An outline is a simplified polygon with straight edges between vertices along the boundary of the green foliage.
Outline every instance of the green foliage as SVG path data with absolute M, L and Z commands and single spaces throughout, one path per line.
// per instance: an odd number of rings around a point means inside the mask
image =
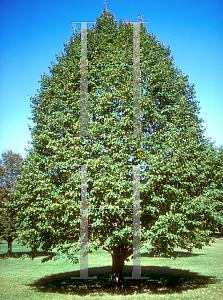
M 8 151 L 2 152 L 0 162 L 0 237 L 8 241 L 9 237 L 13 240 L 17 235 L 17 231 L 13 220 L 15 216 L 14 211 L 9 209 L 9 205 L 12 200 L 12 196 L 11 196 L 13 192 L 16 188 L 17 178 L 21 172 L 22 162 L 22 155 L 15 153 L 9 149 Z
M 214 174 L 212 144 L 204 138 L 204 130 L 199 115 L 199 105 L 195 95 L 194 85 L 189 83 L 188 78 L 176 67 L 170 53 L 170 48 L 159 42 L 156 37 L 148 33 L 145 26 L 141 25 L 140 33 L 142 134 L 138 137 L 132 136 L 133 124 L 132 120 L 133 108 L 132 100 L 133 68 L 133 25 L 129 22 L 125 21 L 118 24 L 111 13 L 103 11 L 94 26 L 88 30 L 88 98 L 89 124 L 87 136 L 80 136 L 80 34 L 75 30 L 69 42 L 55 64 L 50 67 L 50 75 L 45 74 L 41 79 L 41 87 L 35 97 L 31 97 L 32 107 L 32 119 L 35 125 L 32 129 L 32 147 L 24 163 L 22 176 L 20 177 L 19 192 L 15 193 L 12 207 L 16 210 L 21 231 L 20 238 L 23 243 L 29 245 L 34 253 L 39 246 L 44 250 L 50 250 L 55 247 L 59 247 L 60 252 L 75 260 L 74 253 L 80 249 L 79 239 L 80 233 L 80 165 L 87 165 L 88 198 L 89 252 L 100 247 L 110 252 L 118 247 L 127 249 L 129 257 L 132 247 L 133 165 L 141 164 L 141 243 L 149 242 L 154 252 L 161 255 L 170 253 L 177 246 L 190 251 L 193 247 L 199 248 L 211 241 L 210 234 L 219 228 L 220 216 L 220 203 L 216 193 L 220 194 L 222 185 L 221 174 Z M 214 179 L 219 178 L 218 185 Z

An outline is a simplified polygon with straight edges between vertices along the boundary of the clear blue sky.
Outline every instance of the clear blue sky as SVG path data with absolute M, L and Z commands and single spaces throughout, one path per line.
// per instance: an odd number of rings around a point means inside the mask
M 104 6 L 103 0 L 86 1 L 66 0 L 0 0 L 0 65 L 1 69 L 0 78 L 0 152 L 10 149 L 25 157 L 26 153 L 24 149 L 28 147 L 27 141 L 31 141 L 30 132 L 27 125 L 32 123 L 27 119 L 30 115 L 30 101 L 28 95 L 34 96 L 39 86 L 38 80 L 43 73 L 48 71 L 51 61 L 56 62 L 55 53 L 63 52 L 63 42 L 67 43 L 72 33 L 72 21 L 95 21 Z M 190 82 L 196 84 L 197 98 L 200 102 L 201 112 L 199 116 L 205 120 L 206 136 L 211 138 L 218 146 L 223 145 L 223 0 L 189 0 L 185 1 L 175 0 L 144 0 L 140 1 L 130 0 L 108 0 L 108 8 L 115 16 L 118 22 L 120 18 L 134 21 L 138 21 L 138 13 L 144 16 L 143 20 L 151 22 L 147 26 L 148 31 L 158 36 L 160 41 L 169 44 L 177 66 L 186 74 L 190 76 Z

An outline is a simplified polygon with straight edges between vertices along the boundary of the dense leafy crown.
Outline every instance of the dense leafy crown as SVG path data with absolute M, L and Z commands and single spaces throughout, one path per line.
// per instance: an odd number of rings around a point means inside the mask
M 80 234 L 80 165 L 87 165 L 89 232 L 89 247 L 96 250 L 99 246 L 110 251 L 114 247 L 126 246 L 130 250 L 132 242 L 133 165 L 141 164 L 141 241 L 150 243 L 158 253 L 167 253 L 177 246 L 187 249 L 198 247 L 209 240 L 208 235 L 215 227 L 215 215 L 205 194 L 209 189 L 205 172 L 207 158 L 210 151 L 209 143 L 204 139 L 202 123 L 198 116 L 199 108 L 195 95 L 194 85 L 190 84 L 186 75 L 176 67 L 170 53 L 170 48 L 159 42 L 156 37 L 148 33 L 146 27 L 142 24 L 140 29 L 141 91 L 141 111 L 142 133 L 139 137 L 132 136 L 133 128 L 133 26 L 130 20 L 118 23 L 110 12 L 103 11 L 93 27 L 88 30 L 88 109 L 89 115 L 88 136 L 80 136 L 80 62 L 81 58 L 80 33 L 75 30 L 63 53 L 57 57 L 57 63 L 50 66 L 50 75 L 45 74 L 41 80 L 41 87 L 36 96 L 32 98 L 32 119 L 35 125 L 32 129 L 32 147 L 26 160 L 23 174 L 20 179 L 20 199 L 17 204 L 19 225 L 23 228 L 21 238 L 35 250 L 39 246 L 46 250 L 59 245 L 63 251 L 71 255 L 79 246 L 78 241 Z

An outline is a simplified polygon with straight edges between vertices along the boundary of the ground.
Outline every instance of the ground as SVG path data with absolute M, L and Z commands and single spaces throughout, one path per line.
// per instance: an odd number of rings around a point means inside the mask
M 22 247 L 15 242 L 13 245 L 14 258 L 7 258 L 7 244 L 2 240 L 0 244 L 0 265 L 1 271 L 0 280 L 1 284 L 0 289 L 0 299 L 34 299 L 41 300 L 45 299 L 49 300 L 54 299 L 107 299 L 172 299 L 213 299 L 220 300 L 223 294 L 223 235 L 217 235 L 215 243 L 200 250 L 195 250 L 191 253 L 178 249 L 174 252 L 175 260 L 164 258 L 151 257 L 148 253 L 142 253 L 141 263 L 142 267 L 142 276 L 149 276 L 150 280 L 125 280 L 123 289 L 116 290 L 109 288 L 109 280 L 111 273 L 111 256 L 105 251 L 101 250 L 89 254 L 89 272 L 90 276 L 97 276 L 97 280 L 71 280 L 71 277 L 79 276 L 79 265 L 74 265 L 66 261 L 53 261 L 42 263 L 40 262 L 47 254 L 39 252 L 38 257 L 33 260 L 27 258 L 23 260 L 22 255 L 29 254 L 29 249 Z M 124 266 L 124 277 L 131 277 L 131 260 Z

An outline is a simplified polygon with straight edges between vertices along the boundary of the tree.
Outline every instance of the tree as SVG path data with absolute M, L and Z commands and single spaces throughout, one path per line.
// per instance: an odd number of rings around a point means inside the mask
M 211 200 L 214 205 L 213 209 L 214 208 L 220 215 L 222 217 L 223 215 L 223 146 L 218 147 L 213 144 L 211 144 L 209 149 L 207 162 L 206 163 L 207 169 L 206 167 L 207 172 L 206 176 L 207 180 L 206 185 L 206 193 L 208 194 L 208 198 L 211 199 Z M 219 232 L 223 232 L 223 223 L 222 218 L 221 218 L 219 218 L 219 222 L 218 229 Z
M 35 97 L 31 97 L 32 105 L 32 119 L 35 125 L 32 129 L 32 146 L 25 160 L 15 203 L 19 224 L 21 228 L 20 239 L 31 247 L 34 256 L 38 248 L 49 250 L 57 247 L 59 252 L 65 254 L 74 262 L 78 261 L 76 253 L 80 248 L 80 183 L 81 165 L 86 165 L 88 174 L 88 225 L 89 251 L 96 250 L 100 247 L 111 253 L 113 261 L 111 281 L 121 282 L 124 263 L 132 253 L 132 240 L 133 166 L 140 164 L 141 204 L 141 245 L 148 243 L 148 251 L 152 251 L 158 255 L 169 255 L 177 246 L 190 251 L 195 247 L 200 248 L 212 240 L 211 235 L 216 229 L 219 213 L 212 209 L 217 200 L 212 203 L 207 192 L 207 169 L 206 162 L 210 143 L 204 136 L 202 121 L 198 116 L 200 108 L 195 96 L 194 85 L 189 83 L 188 78 L 176 67 L 169 47 L 159 42 L 155 36 L 148 33 L 144 24 L 140 26 L 141 60 L 141 135 L 133 135 L 132 89 L 133 79 L 133 24 L 129 21 L 117 22 L 111 13 L 104 10 L 92 28 L 88 30 L 88 110 L 89 114 L 88 135 L 81 135 L 80 110 L 81 112 L 80 89 L 81 76 L 80 67 L 80 33 L 75 30 L 63 53 L 57 57 L 57 63 L 50 66 L 50 75 L 44 74 L 41 79 L 41 87 Z
M 0 237 L 4 239 L 8 242 L 8 254 L 11 255 L 12 251 L 12 244 L 13 240 L 17 237 L 17 230 L 14 224 L 13 220 L 15 216 L 12 210 L 10 212 L 9 206 L 11 199 L 12 192 L 16 189 L 17 176 L 21 173 L 22 159 L 21 155 L 13 152 L 12 150 L 8 150 L 1 154 L 0 165 Z

